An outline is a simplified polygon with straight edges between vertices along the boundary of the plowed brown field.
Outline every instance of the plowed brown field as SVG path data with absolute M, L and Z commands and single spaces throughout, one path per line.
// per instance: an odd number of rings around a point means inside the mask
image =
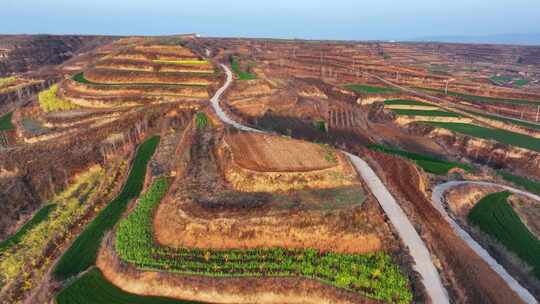
M 322 146 L 312 143 L 264 134 L 242 132 L 242 133 L 231 134 L 226 137 L 226 141 L 233 153 L 233 158 L 237 164 L 245 168 L 256 171 L 273 172 L 301 172 L 327 169 L 337 165 L 337 161 L 334 160 L 334 152 Z

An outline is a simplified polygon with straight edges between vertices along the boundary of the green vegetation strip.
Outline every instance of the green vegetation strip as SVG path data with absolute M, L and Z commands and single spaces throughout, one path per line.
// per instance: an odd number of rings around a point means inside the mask
M 509 173 L 504 171 L 499 171 L 498 174 L 502 176 L 504 180 L 508 181 L 518 186 L 523 188 L 528 191 L 535 194 L 540 195 L 540 181 L 538 181 L 515 175 Z
M 473 115 L 484 117 L 490 119 L 521 126 L 531 129 L 540 131 L 540 124 L 533 123 L 515 119 L 493 115 L 478 112 L 469 110 L 462 110 Z
M 154 270 L 167 271 L 184 274 L 225 277 L 298 276 L 316 279 L 337 287 L 359 292 L 370 298 L 397 303 L 411 303 L 412 295 L 407 278 L 401 274 L 400 269 L 392 261 L 391 257 L 384 253 L 368 254 L 364 255 L 352 254 L 323 253 L 314 249 L 294 250 L 277 248 L 271 249 L 232 250 L 222 251 L 202 249 L 160 247 L 154 243 L 152 224 L 152 216 L 155 209 L 168 190 L 168 181 L 164 178 L 158 178 L 140 198 L 136 207 L 118 226 L 115 243 L 116 252 L 123 261 L 131 263 L 144 270 Z
M 512 85 L 520 87 L 528 84 L 529 82 L 529 80 L 521 79 L 517 80 L 515 80 L 512 84 Z
M 398 155 L 404 157 L 413 161 L 427 172 L 434 174 L 441 175 L 447 174 L 450 169 L 455 168 L 460 168 L 468 172 L 474 169 L 469 165 L 461 163 L 442 160 L 438 158 L 426 155 L 419 154 L 397 149 L 388 147 L 381 145 L 369 145 L 368 148 L 385 153 L 390 154 Z
M 490 140 L 494 140 L 504 144 L 523 148 L 535 151 L 540 152 L 540 139 L 522 134 L 499 129 L 489 128 L 463 123 L 432 122 L 421 122 L 423 123 L 450 130 L 456 132 L 471 136 Z
M 415 100 L 403 99 L 393 99 L 391 100 L 385 100 L 384 103 L 386 105 L 390 105 L 388 106 L 395 105 L 400 105 L 419 106 L 436 106 L 431 104 Z
M 106 206 L 86 228 L 78 237 L 68 250 L 64 254 L 59 261 L 54 270 L 54 275 L 60 279 L 64 279 L 76 275 L 94 264 L 100 243 L 106 231 L 110 230 L 120 218 L 122 214 L 131 200 L 139 196 L 142 189 L 146 172 L 147 164 L 154 152 L 160 140 L 159 136 L 154 136 L 141 144 L 134 159 L 133 164 L 125 185 L 119 195 Z
M 14 125 L 12 123 L 12 116 L 13 112 L 10 112 L 0 117 L 0 131 L 5 131 L 14 129 Z
M 513 79 L 513 77 L 509 76 L 494 76 L 490 77 L 491 80 L 496 82 L 503 83 L 507 83 L 512 81 Z
M 56 304 L 146 304 L 193 304 L 202 302 L 197 302 L 173 299 L 161 297 L 145 296 L 141 296 L 128 293 L 108 282 L 99 269 L 93 268 L 59 293 L 56 298 Z
M 366 94 L 388 93 L 393 93 L 398 91 L 398 90 L 394 88 L 384 87 L 379 87 L 360 84 L 348 84 L 344 86 L 346 88 L 353 91 L 357 93 Z
M 233 72 L 237 75 L 239 80 L 252 80 L 257 78 L 256 75 L 243 70 L 238 62 L 235 58 L 231 56 L 230 59 L 231 69 L 232 67 Z
M 0 243 L 0 254 L 5 251 L 12 246 L 20 242 L 24 235 L 32 229 L 47 219 L 56 206 L 56 204 L 50 204 L 43 207 L 36 212 L 33 217 L 20 228 L 17 232 L 7 239 L 1 242 Z
M 399 115 L 416 116 L 442 117 L 451 117 L 458 118 L 462 117 L 462 116 L 456 113 L 449 112 L 440 110 L 418 110 L 410 109 L 412 110 L 406 109 L 390 109 L 394 112 Z
M 533 268 L 533 272 L 536 277 L 540 279 L 540 242 L 528 229 L 507 201 L 507 199 L 512 193 L 505 191 L 490 194 L 481 199 L 471 210 L 468 216 L 469 220 L 480 228 L 484 232 L 493 237 L 503 244 L 508 250 L 514 253 Z

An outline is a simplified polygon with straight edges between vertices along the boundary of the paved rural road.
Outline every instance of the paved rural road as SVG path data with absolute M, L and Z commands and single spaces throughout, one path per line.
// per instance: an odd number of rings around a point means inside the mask
M 451 181 L 437 185 L 433 190 L 432 197 L 432 203 L 434 206 L 443 216 L 447 220 L 454 230 L 493 270 L 501 276 L 501 277 L 518 296 L 526 303 L 538 303 L 532 294 L 515 280 L 494 258 L 463 229 L 449 216 L 444 206 L 444 193 L 451 188 L 466 184 L 472 184 L 484 186 L 493 186 L 501 188 L 517 194 L 521 194 L 539 202 L 540 202 L 540 196 L 532 194 L 528 192 L 504 185 L 486 182 L 468 181 Z
M 379 178 L 366 162 L 359 157 L 343 151 L 349 158 L 371 190 L 399 235 L 405 245 L 408 249 L 415 262 L 414 269 L 420 274 L 427 293 L 431 299 L 433 303 L 442 304 L 449 303 L 449 299 L 447 293 L 442 284 L 438 273 L 431 259 L 429 251 L 409 220 L 397 202 Z M 232 120 L 220 107 L 219 102 L 222 95 L 233 81 L 232 73 L 226 65 L 222 64 L 221 67 L 225 70 L 227 78 L 225 84 L 219 89 L 211 100 L 212 107 L 223 122 L 231 125 L 240 130 L 263 133 L 262 131 L 242 125 Z

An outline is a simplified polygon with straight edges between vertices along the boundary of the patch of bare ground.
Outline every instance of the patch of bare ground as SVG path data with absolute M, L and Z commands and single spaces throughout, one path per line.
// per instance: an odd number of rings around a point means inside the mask
M 442 277 L 444 283 L 454 303 L 523 303 L 520 299 L 496 273 L 455 233 L 448 223 L 432 205 L 426 192 L 428 184 L 427 180 L 413 164 L 397 157 L 376 152 L 364 150 L 364 153 L 377 172 L 398 200 L 406 213 L 416 226 L 431 252 Z
M 105 278 L 125 291 L 141 295 L 164 296 L 172 298 L 200 301 L 212 303 L 289 304 L 301 304 L 314 303 L 319 304 L 380 303 L 373 300 L 364 298 L 359 294 L 329 286 L 315 280 L 296 278 L 255 278 L 251 277 L 239 278 L 221 278 L 201 276 L 188 276 L 164 272 L 139 271 L 132 266 L 121 262 L 115 254 L 113 240 L 110 234 L 101 247 L 97 260 L 97 267 L 101 269 Z
M 522 196 L 511 195 L 509 199 L 510 203 L 523 221 L 532 233 L 536 235 L 536 237 L 540 239 L 540 202 L 531 200 L 532 199 Z
M 465 219 L 470 211 L 478 201 L 488 194 L 502 190 L 500 188 L 496 187 L 476 185 L 474 184 L 463 184 L 450 189 L 446 192 L 445 197 L 446 202 L 452 213 L 458 216 L 463 219 Z
M 348 186 L 358 184 L 358 175 L 349 162 L 340 152 L 328 147 L 272 135 L 255 134 L 243 132 L 225 136 L 224 144 L 218 146 L 217 153 L 219 165 L 223 170 L 225 179 L 235 190 L 243 192 L 267 192 L 312 189 L 325 189 Z
M 322 170 L 337 166 L 336 152 L 329 148 L 311 143 L 268 134 L 264 134 L 244 132 L 240 132 L 232 134 L 230 132 L 225 138 L 225 142 L 231 150 L 233 159 L 236 164 L 246 169 L 262 172 L 300 172 Z

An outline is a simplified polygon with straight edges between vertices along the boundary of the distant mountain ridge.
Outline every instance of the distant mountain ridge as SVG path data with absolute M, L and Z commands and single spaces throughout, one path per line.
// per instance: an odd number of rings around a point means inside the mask
M 462 36 L 458 35 L 452 36 L 431 36 L 415 38 L 409 41 L 428 42 L 426 41 L 435 42 L 458 43 L 495 44 L 501 44 L 524 45 L 540 45 L 540 33 L 535 33 L 531 34 L 501 34 L 493 35 L 471 36 Z

